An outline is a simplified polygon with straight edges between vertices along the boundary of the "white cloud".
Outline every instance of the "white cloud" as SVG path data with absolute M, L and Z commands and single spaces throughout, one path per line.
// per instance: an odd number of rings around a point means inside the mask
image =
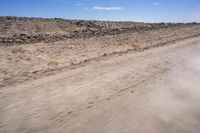
M 123 10 L 123 7 L 103 7 L 95 6 L 91 8 L 94 10 Z
M 157 2 L 158 3 L 152 3 L 153 6 L 157 6 L 161 4 Z
M 80 3 L 76 3 L 78 4 L 75 4 L 75 6 L 82 6 L 84 5 Z
M 66 0 L 52 0 L 50 1 L 57 2 L 64 2 Z

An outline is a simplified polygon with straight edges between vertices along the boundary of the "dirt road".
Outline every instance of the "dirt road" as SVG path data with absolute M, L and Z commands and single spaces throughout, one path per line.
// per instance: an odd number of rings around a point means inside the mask
M 0 90 L 0 133 L 28 133 L 32 132 L 37 133 L 41 132 L 58 133 L 148 133 L 199 133 L 200 129 L 200 89 L 199 91 L 200 83 L 199 81 L 200 77 L 200 38 L 194 38 L 186 41 L 157 48 L 146 50 L 142 52 L 132 52 L 121 55 L 113 55 L 100 60 L 57 75 L 45 77 L 34 81 L 29 81 L 20 85 L 11 87 L 6 87 Z

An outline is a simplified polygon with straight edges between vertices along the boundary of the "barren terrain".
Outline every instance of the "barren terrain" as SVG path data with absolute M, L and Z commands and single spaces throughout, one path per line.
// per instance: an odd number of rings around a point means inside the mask
M 86 21 L 55 19 L 21 18 L 15 17 L 0 17 L 0 109 L 0 132 L 5 133 L 49 132 L 90 133 L 130 133 L 134 132 L 139 133 L 165 133 L 170 132 L 175 133 L 179 132 L 184 133 L 198 133 L 200 129 L 200 108 L 199 99 L 200 95 L 199 86 L 200 72 L 199 67 L 200 51 L 200 25 L 196 23 L 184 24 L 163 23 L 157 24 L 138 23 L 128 22 L 116 22 Z

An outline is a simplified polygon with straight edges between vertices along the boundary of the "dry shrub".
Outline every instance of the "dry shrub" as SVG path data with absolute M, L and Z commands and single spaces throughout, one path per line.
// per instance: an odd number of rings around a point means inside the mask
M 59 62 L 52 60 L 48 62 L 48 66 L 58 66 L 59 64 Z
M 19 48 L 14 48 L 12 51 L 13 54 L 18 53 L 24 53 L 28 50 L 26 50 L 22 47 L 17 47 Z

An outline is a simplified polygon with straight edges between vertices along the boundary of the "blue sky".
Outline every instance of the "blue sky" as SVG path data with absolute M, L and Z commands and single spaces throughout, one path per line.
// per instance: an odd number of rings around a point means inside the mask
M 183 22 L 200 21 L 200 0 L 0 0 L 0 16 L 16 16 L 39 17 L 45 17 L 49 18 L 56 17 L 60 17 L 68 19 L 85 19 L 106 20 L 129 21 L 159 22 Z

